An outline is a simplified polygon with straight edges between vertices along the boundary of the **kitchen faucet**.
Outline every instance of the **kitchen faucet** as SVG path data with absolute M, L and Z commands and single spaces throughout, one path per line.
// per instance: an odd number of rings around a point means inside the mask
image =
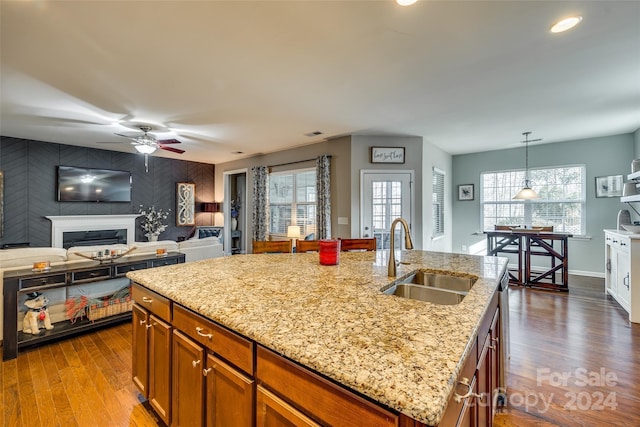
M 405 245 L 406 249 L 413 249 L 413 244 L 411 238 L 408 224 L 405 219 L 401 218 L 396 218 L 392 223 L 390 233 L 390 254 L 388 264 L 388 277 L 396 277 L 397 273 L 396 268 L 396 264 L 394 251 L 395 247 L 395 234 L 394 230 L 398 222 L 402 223 L 405 233 Z

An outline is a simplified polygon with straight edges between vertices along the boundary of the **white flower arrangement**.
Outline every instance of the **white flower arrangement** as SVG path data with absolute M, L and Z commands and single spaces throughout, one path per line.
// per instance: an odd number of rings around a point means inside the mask
M 141 229 L 145 232 L 145 236 L 149 238 L 153 235 L 157 236 L 165 230 L 168 225 L 161 222 L 167 219 L 171 211 L 170 209 L 166 211 L 162 209 L 156 210 L 154 205 L 149 208 L 146 208 L 142 205 L 140 205 L 139 213 L 143 216 L 141 224 Z

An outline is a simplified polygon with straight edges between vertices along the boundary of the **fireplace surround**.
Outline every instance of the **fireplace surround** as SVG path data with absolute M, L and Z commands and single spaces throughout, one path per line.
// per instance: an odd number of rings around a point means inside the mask
M 81 215 L 59 216 L 45 216 L 52 222 L 51 247 L 64 248 L 64 233 L 75 232 L 86 232 L 109 231 L 118 230 L 126 232 L 126 243 L 130 243 L 135 241 L 135 220 L 141 214 L 127 214 L 123 215 Z

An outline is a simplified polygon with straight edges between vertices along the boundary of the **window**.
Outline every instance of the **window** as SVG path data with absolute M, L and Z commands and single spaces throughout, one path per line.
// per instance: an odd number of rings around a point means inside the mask
M 433 220 L 432 229 L 432 236 L 435 237 L 440 236 L 444 234 L 444 180 L 445 176 L 444 172 L 436 168 L 433 168 L 432 189 L 432 222 Z
M 269 183 L 269 201 L 270 217 L 269 234 L 283 237 L 287 237 L 287 229 L 289 225 L 299 225 L 302 238 L 316 231 L 316 170 L 314 168 L 275 173 L 270 174 Z
M 585 234 L 585 165 L 532 169 L 529 173 L 533 189 L 540 195 L 539 199 L 529 200 L 513 200 L 512 197 L 523 187 L 525 171 L 514 171 L 486 172 L 481 174 L 481 191 L 482 225 L 484 230 L 493 229 L 494 225 L 543 226 L 554 226 L 554 231 L 567 232 L 579 235 Z

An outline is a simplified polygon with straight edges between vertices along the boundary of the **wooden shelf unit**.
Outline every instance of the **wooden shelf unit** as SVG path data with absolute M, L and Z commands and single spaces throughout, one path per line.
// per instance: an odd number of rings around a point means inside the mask
M 40 330 L 40 334 L 26 334 L 18 330 L 18 302 L 21 294 L 46 291 L 52 289 L 65 288 L 124 277 L 130 271 L 181 263 L 185 263 L 185 254 L 173 252 L 163 257 L 158 257 L 154 254 L 134 255 L 118 259 L 108 263 L 87 260 L 86 262 L 74 263 L 70 265 L 53 266 L 49 271 L 34 272 L 29 268 L 5 272 L 3 280 L 4 292 L 4 307 L 3 330 L 4 337 L 3 352 L 3 360 L 16 359 L 19 349 L 35 345 L 56 341 L 63 338 L 131 319 L 131 312 L 122 313 L 92 321 L 88 320 L 78 320 L 72 323 L 68 320 L 53 323 L 54 328 L 50 330 Z

